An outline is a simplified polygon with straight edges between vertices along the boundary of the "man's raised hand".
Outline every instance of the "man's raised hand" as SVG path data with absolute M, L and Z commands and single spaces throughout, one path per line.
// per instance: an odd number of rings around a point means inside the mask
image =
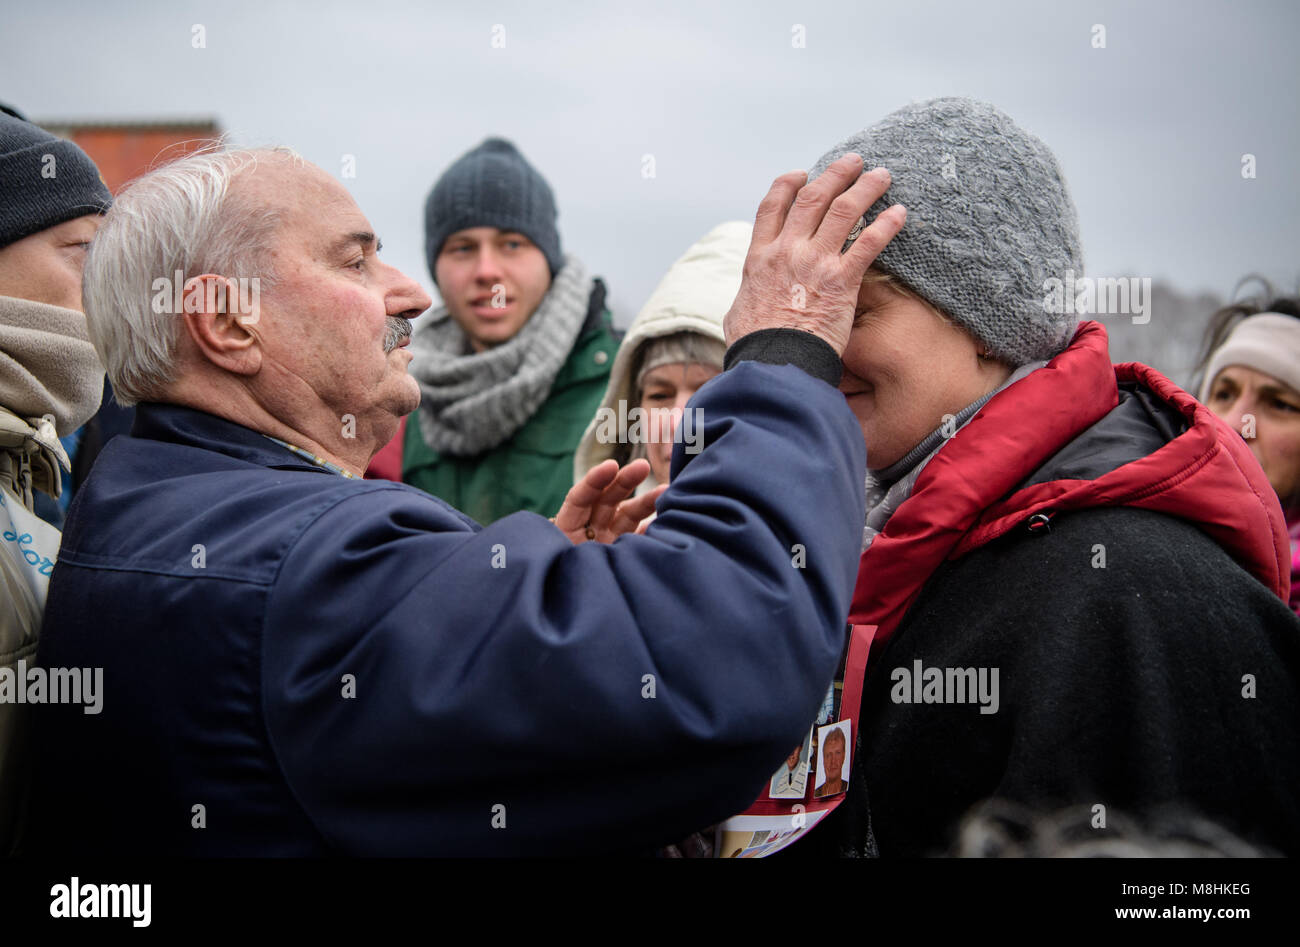
M 791 172 L 777 178 L 758 208 L 741 286 L 723 325 L 728 346 L 749 333 L 768 328 L 796 328 L 817 335 L 842 354 L 851 330 L 860 284 L 867 268 L 902 227 L 907 213 L 901 204 L 892 205 L 864 229 L 847 252 L 841 253 L 845 241 L 866 210 L 889 189 L 890 177 L 883 167 L 862 175 L 862 159 L 852 152 L 836 160 L 814 182 L 806 183 L 806 172 Z

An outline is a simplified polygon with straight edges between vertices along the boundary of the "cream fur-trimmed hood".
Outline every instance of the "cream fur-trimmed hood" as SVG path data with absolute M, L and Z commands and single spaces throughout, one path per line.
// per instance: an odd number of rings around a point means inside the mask
M 643 345 L 650 340 L 683 331 L 691 331 L 724 342 L 723 319 L 740 288 L 743 265 L 751 241 L 752 227 L 750 223 L 737 221 L 720 224 L 693 245 L 672 265 L 635 318 L 617 352 L 601 407 L 618 412 L 618 402 L 630 399 L 634 382 L 630 371 Z M 617 443 L 599 443 L 596 437 L 596 417 L 592 417 L 575 453 L 575 482 L 595 466 L 614 455 Z M 654 487 L 652 474 L 641 490 Z

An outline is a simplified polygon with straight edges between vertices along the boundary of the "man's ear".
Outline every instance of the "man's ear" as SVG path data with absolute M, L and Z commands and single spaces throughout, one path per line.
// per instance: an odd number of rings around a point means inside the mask
M 235 374 L 249 376 L 257 374 L 262 362 L 261 340 L 257 333 L 257 318 L 239 312 L 240 299 L 237 286 L 233 280 L 213 274 L 205 274 L 187 279 L 183 289 L 182 317 L 187 332 L 201 356 L 218 367 Z

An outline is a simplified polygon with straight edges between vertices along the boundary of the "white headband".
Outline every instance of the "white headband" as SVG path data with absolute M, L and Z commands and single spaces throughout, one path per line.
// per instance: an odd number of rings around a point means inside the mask
M 1215 379 L 1223 368 L 1237 364 L 1270 375 L 1300 393 L 1300 318 L 1269 312 L 1250 316 L 1238 324 L 1221 347 L 1213 353 L 1203 378 L 1199 400 L 1205 402 Z

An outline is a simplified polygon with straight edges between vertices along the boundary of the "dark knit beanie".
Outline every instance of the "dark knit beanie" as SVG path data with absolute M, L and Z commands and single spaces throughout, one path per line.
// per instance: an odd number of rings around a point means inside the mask
M 448 236 L 461 230 L 476 227 L 491 227 L 523 234 L 539 248 L 547 260 L 552 277 L 563 267 L 563 256 L 556 224 L 557 210 L 550 186 L 510 142 L 499 138 L 490 138 L 454 162 L 435 184 L 427 199 L 425 209 L 426 259 L 436 284 L 436 261 Z
M 0 112 L 0 248 L 61 223 L 89 214 L 106 212 L 112 202 L 112 196 L 90 158 L 73 142 L 59 138 L 28 122 Z
M 906 106 L 832 148 L 815 164 L 809 179 L 818 176 L 834 160 L 852 150 L 863 157 L 865 171 L 883 165 L 893 177 L 889 191 L 868 211 L 868 220 L 896 202 L 907 207 L 907 223 L 880 255 L 874 265 L 900 280 L 986 345 L 994 357 L 1014 367 L 1052 357 L 1064 349 L 1076 330 L 1077 316 L 1045 306 L 1046 280 L 1084 275 L 1076 211 L 1055 158 L 1046 145 L 991 105 L 963 98 L 942 98 Z

